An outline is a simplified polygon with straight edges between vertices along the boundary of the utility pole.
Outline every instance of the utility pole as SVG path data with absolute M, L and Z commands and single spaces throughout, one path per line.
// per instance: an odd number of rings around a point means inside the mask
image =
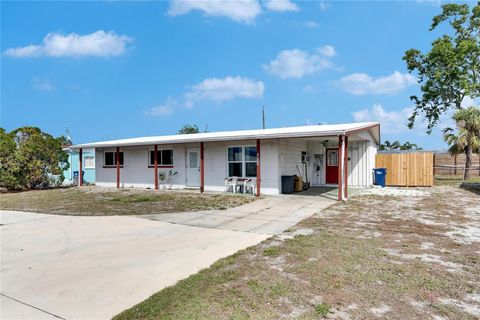
M 264 106 L 262 106 L 262 128 L 264 129 L 266 128 L 265 121 L 265 113 Z

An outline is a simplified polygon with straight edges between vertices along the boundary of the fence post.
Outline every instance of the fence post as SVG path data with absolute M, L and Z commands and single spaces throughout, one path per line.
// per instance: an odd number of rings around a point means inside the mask
M 455 155 L 454 158 L 454 174 L 456 177 L 457 173 L 457 155 Z
M 435 165 L 436 160 L 436 156 L 437 155 L 433 154 L 433 175 L 435 175 L 436 171 L 436 167 L 435 169 L 436 163 Z

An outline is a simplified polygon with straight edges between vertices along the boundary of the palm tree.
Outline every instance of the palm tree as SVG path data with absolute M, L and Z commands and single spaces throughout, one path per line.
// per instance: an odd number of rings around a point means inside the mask
M 378 149 L 383 151 L 388 150 L 394 150 L 399 148 L 400 144 L 398 141 L 392 142 L 388 141 L 390 140 L 385 140 L 385 142 L 384 143 L 379 145 Z
M 457 133 L 455 134 L 453 128 L 446 128 L 443 130 L 444 136 L 444 141 L 450 146 L 449 153 L 453 155 L 464 153 L 466 154 L 466 158 L 464 176 L 465 180 L 470 178 L 470 172 L 472 164 L 472 153 L 480 153 L 480 108 L 473 106 L 467 108 L 458 110 L 453 117 L 457 124 Z
M 383 151 L 387 150 L 391 150 L 391 142 L 389 140 L 385 140 L 384 143 L 380 144 L 378 148 L 378 150 Z
M 402 145 L 400 146 L 400 150 L 422 150 L 422 148 L 419 148 L 416 144 L 412 143 L 411 143 L 408 141 L 406 142 Z
M 399 141 L 389 142 L 391 141 L 387 140 L 384 143 L 379 145 L 378 150 L 382 151 L 391 150 L 420 150 L 423 148 L 418 148 L 418 146 L 407 141 L 407 142 L 402 145 Z

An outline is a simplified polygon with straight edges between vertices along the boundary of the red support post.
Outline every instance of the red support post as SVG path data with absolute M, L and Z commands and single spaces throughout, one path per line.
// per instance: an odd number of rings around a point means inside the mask
M 120 188 L 120 149 L 118 146 L 116 149 L 116 185 L 117 189 Z
M 79 186 L 82 186 L 83 184 L 83 150 L 81 147 L 79 150 Z
M 256 195 L 258 198 L 261 194 L 261 143 L 260 139 L 257 139 L 256 142 L 257 161 L 256 174 L 256 188 L 257 190 Z
M 203 193 L 204 191 L 204 142 L 200 142 L 200 192 Z
M 343 135 L 339 135 L 338 148 L 338 201 L 342 201 L 343 197 L 342 175 L 343 165 L 342 167 L 343 159 Z
M 348 199 L 348 136 L 345 136 L 344 139 L 344 148 L 345 152 L 344 161 L 344 193 L 345 199 Z
M 158 185 L 159 187 L 158 180 L 158 154 L 157 156 L 158 150 L 158 145 L 155 145 L 154 148 L 154 189 L 157 190 L 158 190 Z

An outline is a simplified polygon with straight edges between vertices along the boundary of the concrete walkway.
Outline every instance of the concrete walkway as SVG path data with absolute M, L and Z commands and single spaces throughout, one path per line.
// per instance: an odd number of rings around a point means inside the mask
M 207 228 L 220 229 L 272 235 L 278 234 L 295 225 L 302 220 L 327 207 L 334 203 L 335 201 L 325 197 L 296 195 L 282 195 L 284 196 L 269 197 L 234 208 L 223 210 L 217 210 L 190 212 L 146 215 L 142 217 L 152 220 L 168 222 L 175 224 Z
M 262 199 L 240 207 L 219 211 L 150 215 L 148 219 L 133 216 L 93 217 L 65 216 L 8 211 L 0 211 L 1 258 L 0 319 L 108 319 L 122 311 L 144 300 L 154 293 L 207 267 L 220 258 L 230 255 L 241 249 L 257 244 L 272 235 L 279 233 L 334 202 L 316 197 L 298 196 L 283 196 Z

